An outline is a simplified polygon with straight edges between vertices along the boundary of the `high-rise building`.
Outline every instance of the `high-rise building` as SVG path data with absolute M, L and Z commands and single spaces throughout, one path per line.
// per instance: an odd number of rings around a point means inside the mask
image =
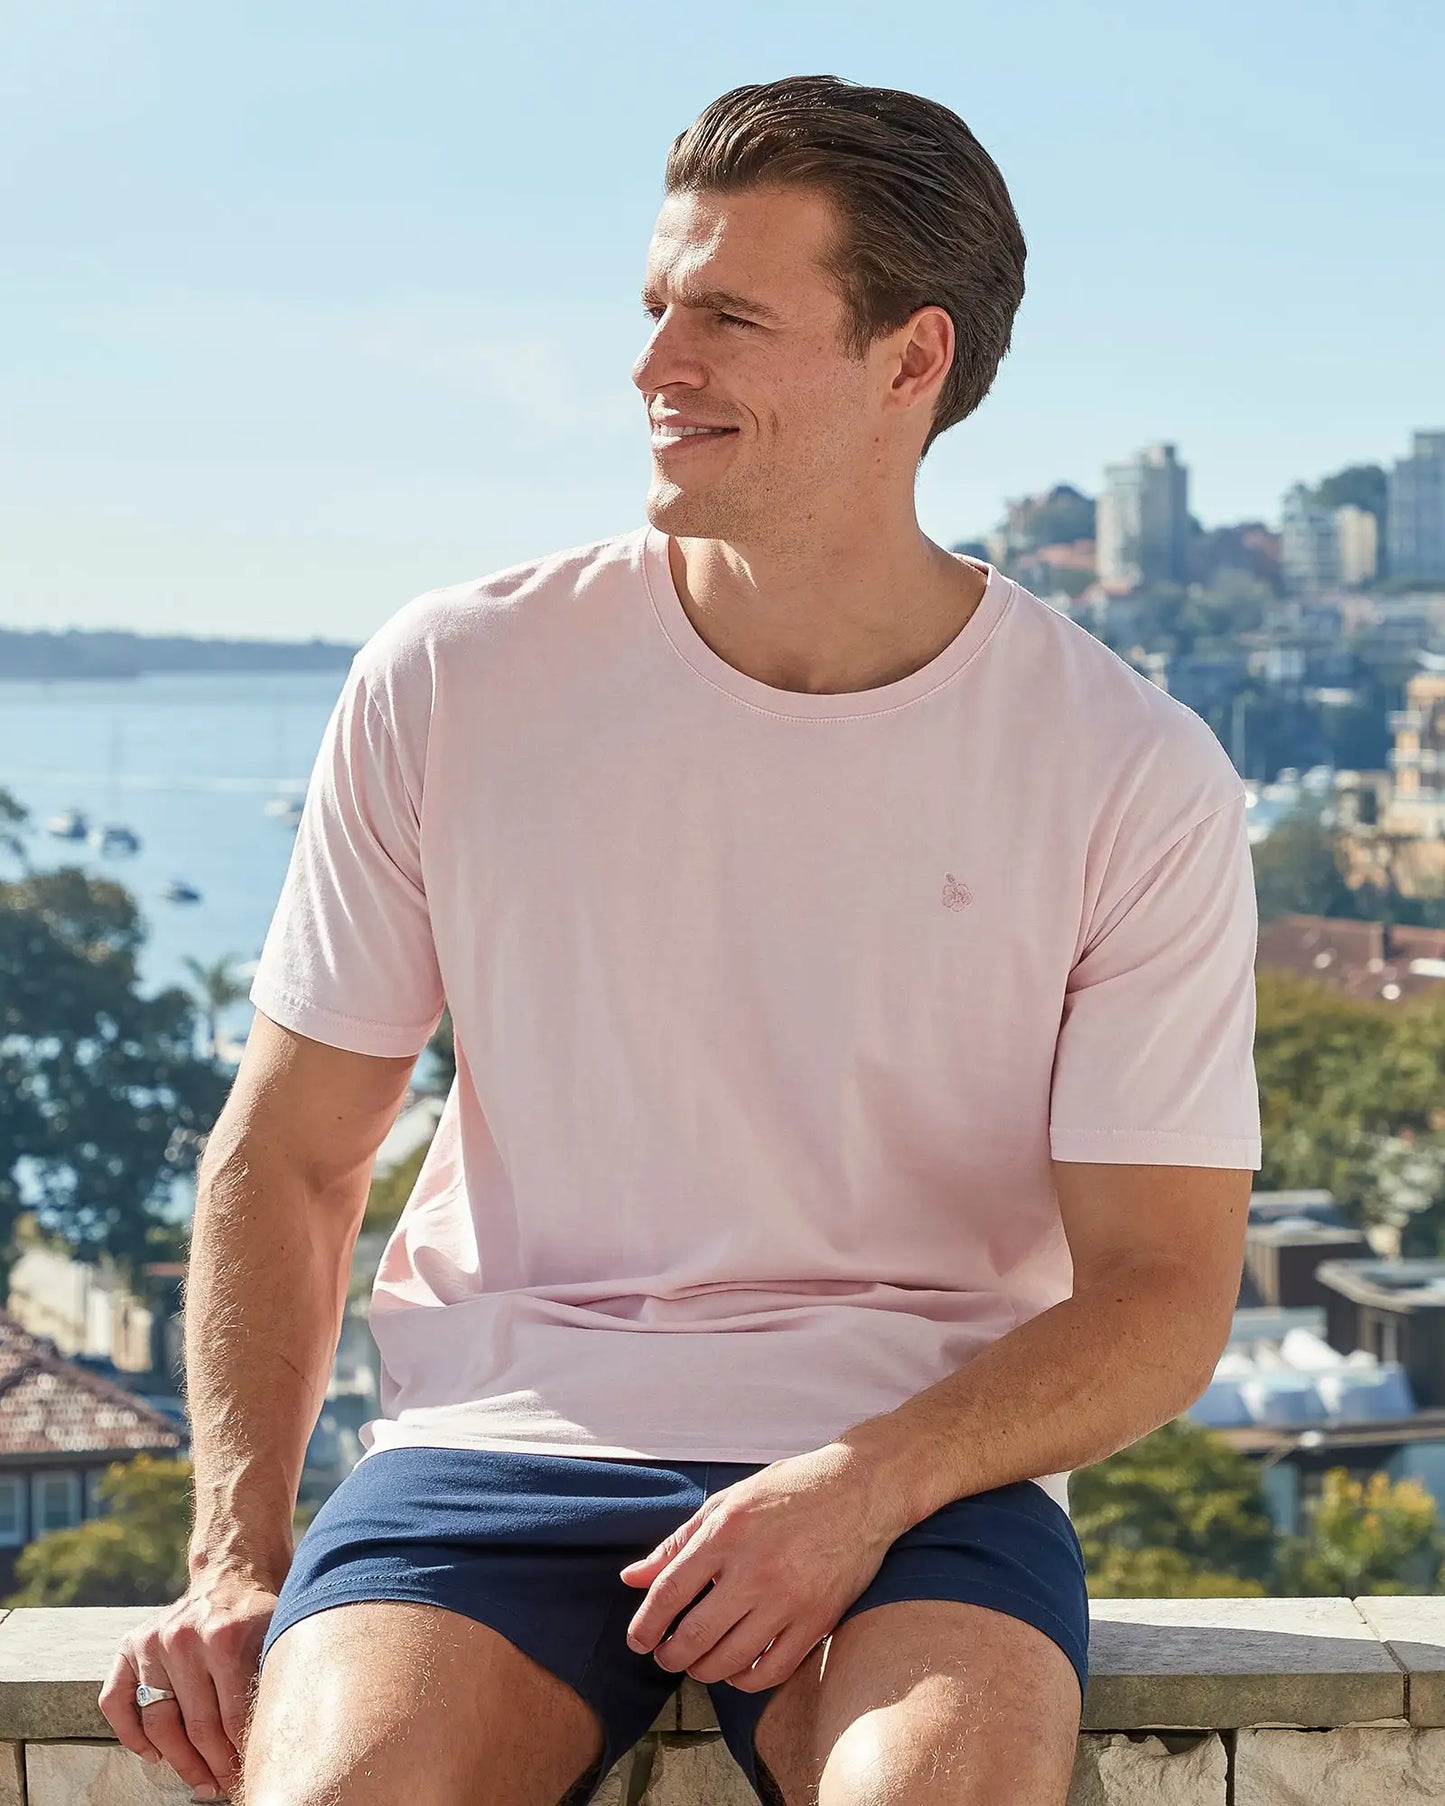
M 1349 588 L 1371 583 L 1378 573 L 1378 522 L 1373 511 L 1347 503 L 1334 510 L 1334 516 L 1338 549 L 1339 582 Z
M 1173 444 L 1153 444 L 1130 460 L 1105 467 L 1103 488 L 1096 505 L 1097 570 L 1101 581 L 1110 588 L 1127 589 L 1152 582 L 1188 580 L 1189 521 L 1187 499 L 1187 468 L 1178 462 Z
M 1388 563 L 1390 574 L 1433 582 L 1445 581 L 1445 431 L 1415 431 L 1411 456 L 1397 461 L 1388 479 L 1387 528 Z
M 1339 537 L 1334 510 L 1319 502 L 1310 488 L 1302 483 L 1293 486 L 1284 496 L 1281 511 L 1281 570 L 1287 589 L 1297 594 L 1314 594 L 1335 586 L 1341 581 Z

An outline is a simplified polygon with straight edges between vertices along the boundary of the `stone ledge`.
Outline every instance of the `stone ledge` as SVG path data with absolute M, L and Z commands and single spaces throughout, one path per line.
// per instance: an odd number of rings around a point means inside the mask
M 1297 1806 L 1298 1802 L 1330 1800 L 1348 1806 L 1436 1806 L 1445 1796 L 1445 1729 L 1423 1728 L 1383 1731 L 1354 1727 L 1311 1733 L 1297 1730 L 1243 1729 L 1236 1733 L 1233 1806 Z
M 1328 1799 L 1349 1806 L 1433 1806 L 1445 1796 L 1445 1728 L 1352 1728 L 1319 1731 L 1269 1729 L 1216 1733 L 1085 1733 L 1079 1738 L 1067 1806 L 1296 1806 Z M 149 1768 L 111 1742 L 75 1739 L 0 1745 L 0 1806 L 189 1806 L 196 1796 L 165 1767 Z M 719 1739 L 670 1734 L 647 1747 L 647 1759 L 635 1774 L 627 1757 L 608 1774 L 595 1797 L 598 1806 L 757 1806 L 751 1790 Z
M 1225 1730 L 1249 1726 L 1445 1725 L 1445 1597 L 1376 1597 L 1359 1599 L 1098 1600 L 1091 1607 L 1091 1676 L 1085 1703 L 1084 1729 L 1112 1733 L 1161 1729 Z M 155 1617 L 157 1607 L 12 1608 L 0 1622 L 0 1742 L 111 1737 L 97 1700 L 122 1637 Z M 685 1679 L 679 1696 L 662 1711 L 653 1730 L 715 1730 L 716 1723 L 705 1688 Z
M 1445 1727 L 1445 1601 L 1437 1597 L 1375 1596 L 1355 1600 L 1357 1608 L 1405 1673 L 1409 1723 L 1419 1727 Z
M 1085 1730 L 1119 1732 L 1168 1728 L 1210 1730 L 1269 1725 L 1327 1728 L 1350 1725 L 1445 1724 L 1445 1597 L 1379 1597 L 1359 1599 L 1096 1600 L 1091 1605 L 1090 1673 L 1082 1720 Z M 716 1721 L 706 1688 L 686 1679 L 680 1699 L 680 1727 L 691 1730 L 715 1729 Z

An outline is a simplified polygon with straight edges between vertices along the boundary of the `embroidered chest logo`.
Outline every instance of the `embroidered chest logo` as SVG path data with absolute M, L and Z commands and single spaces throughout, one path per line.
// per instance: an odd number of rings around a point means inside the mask
M 967 886 L 954 878 L 953 874 L 946 872 L 946 882 L 942 892 L 942 902 L 950 909 L 961 910 L 969 905 L 973 900 L 973 895 Z

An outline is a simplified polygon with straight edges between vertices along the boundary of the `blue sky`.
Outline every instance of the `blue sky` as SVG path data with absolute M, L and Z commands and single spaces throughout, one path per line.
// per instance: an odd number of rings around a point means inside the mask
M 1028 291 L 993 395 L 930 451 L 917 488 L 920 524 L 943 544 L 987 529 L 1007 498 L 1067 480 L 1094 491 L 1104 463 L 1159 437 L 1175 441 L 1191 470 L 1191 506 L 1205 523 L 1276 514 L 1282 488 L 1354 461 L 1393 461 L 1415 427 L 1445 427 L 1445 130 L 1440 102 L 1445 10 L 1436 0 L 1222 0 L 1215 4 L 918 1 L 900 12 L 875 4 L 547 5 L 309 0 L 0 0 L 0 153 L 7 176 L 0 215 L 0 624 L 360 639 L 415 593 L 640 524 L 650 465 L 642 406 L 627 372 L 646 334 L 637 296 L 668 143 L 714 96 L 740 83 L 815 72 L 928 93 L 963 115 L 1002 168 L 1029 242 Z

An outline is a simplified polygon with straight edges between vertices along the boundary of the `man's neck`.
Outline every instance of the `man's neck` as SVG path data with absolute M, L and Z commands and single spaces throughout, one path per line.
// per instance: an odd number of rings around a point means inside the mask
M 902 680 L 937 657 L 959 634 L 982 601 L 986 574 L 919 535 L 916 547 L 892 562 L 869 559 L 867 570 L 840 558 L 828 572 L 760 557 L 717 540 L 667 538 L 668 556 L 677 595 L 694 629 L 714 653 L 743 674 L 776 689 L 813 694 L 855 693 Z

